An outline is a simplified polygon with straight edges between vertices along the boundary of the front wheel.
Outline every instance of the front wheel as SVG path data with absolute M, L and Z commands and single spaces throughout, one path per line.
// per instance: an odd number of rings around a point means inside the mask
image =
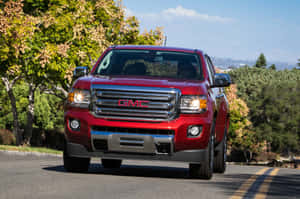
M 90 158 L 85 158 L 73 157 L 69 156 L 66 150 L 64 150 L 63 155 L 63 161 L 65 170 L 69 172 L 87 172 L 89 168 L 90 162 Z
M 219 150 L 214 158 L 214 172 L 219 173 L 224 173 L 226 169 L 226 164 L 227 154 L 226 156 L 227 150 L 227 139 L 226 130 L 224 136 L 224 137 L 221 143 L 220 142 L 221 146 L 220 152 Z
M 213 166 L 214 148 L 214 137 L 215 136 L 211 135 L 208 145 L 206 155 L 206 159 L 204 163 L 200 164 L 190 164 L 189 167 L 189 172 L 191 177 L 196 178 L 207 179 L 211 179 L 213 174 L 213 170 L 214 164 Z

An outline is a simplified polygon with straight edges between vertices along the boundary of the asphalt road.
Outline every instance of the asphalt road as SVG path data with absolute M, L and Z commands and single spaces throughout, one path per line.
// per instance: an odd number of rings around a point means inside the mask
M 187 164 L 167 162 L 135 161 L 124 161 L 121 169 L 114 170 L 101 168 L 100 159 L 93 159 L 91 167 L 88 173 L 68 173 L 64 171 L 61 157 L 41 157 L 30 155 L 24 156 L 0 152 L 0 199 L 38 198 L 45 199 L 49 198 L 91 199 L 95 198 L 100 199 L 124 199 L 160 198 L 164 199 L 173 198 L 171 199 L 182 198 L 186 199 L 193 198 L 217 199 L 222 198 L 271 198 L 273 199 L 300 198 L 300 170 L 292 169 L 277 169 L 267 167 L 245 166 L 229 165 L 225 174 L 215 174 L 212 180 L 202 180 L 189 178 L 188 173 Z

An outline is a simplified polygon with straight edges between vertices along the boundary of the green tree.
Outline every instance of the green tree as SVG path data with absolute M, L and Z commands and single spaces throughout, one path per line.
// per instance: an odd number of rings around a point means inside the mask
M 24 129 L 27 119 L 27 112 L 28 102 L 27 93 L 28 89 L 27 85 L 24 81 L 20 80 L 14 85 L 13 92 L 14 95 L 16 100 L 16 106 L 19 122 L 18 120 L 20 129 Z M 5 89 L 1 89 L 5 87 L 3 85 L 2 87 L 0 83 L 0 108 L 1 106 L 0 113 L 0 129 L 7 129 L 12 130 L 14 125 L 13 112 L 12 114 L 9 97 Z
M 20 0 L 16 1 L 11 1 L 4 3 L 6 4 L 1 3 L 0 10 L 0 66 L 1 64 L 0 73 L 1 79 L 3 83 L 9 98 L 11 107 L 11 111 L 13 115 L 13 132 L 16 138 L 16 144 L 19 145 L 22 141 L 22 137 L 20 129 L 19 120 L 16 102 L 16 98 L 13 89 L 18 80 L 24 77 L 21 69 L 25 62 L 25 58 L 23 55 L 27 52 L 31 50 L 29 46 L 36 28 L 37 21 L 34 17 L 26 15 L 22 10 L 22 4 Z
M 108 46 L 115 44 L 149 44 L 156 45 L 161 43 L 163 37 L 160 29 L 152 30 L 140 34 L 138 21 L 135 17 L 125 18 L 124 14 L 124 10 L 121 5 L 117 4 L 112 0 L 101 0 L 97 1 L 81 0 L 80 1 L 74 0 L 67 1 L 45 0 L 34 1 L 30 0 L 24 0 L 24 7 L 21 0 L 15 1 L 10 1 L 0 2 L 1 14 L 1 31 L 6 34 L 1 34 L 1 44 L 5 44 L 0 47 L 1 64 L 8 66 L 1 71 L 1 78 L 6 86 L 8 92 L 13 94 L 13 87 L 19 78 L 24 78 L 28 86 L 28 97 L 27 124 L 25 136 L 25 142 L 29 144 L 35 116 L 35 94 L 38 87 L 43 92 L 50 93 L 65 99 L 72 82 L 72 72 L 75 67 L 79 65 L 91 66 Z M 11 100 L 12 107 L 14 115 L 15 129 L 19 129 L 18 116 L 16 109 L 14 95 L 9 95 Z M 14 54 L 8 52 L 13 50 L 17 52 Z
M 4 59 L 2 61 L 7 65 L 6 69 L 4 68 L 1 74 L 2 80 L 5 84 L 8 92 L 14 117 L 14 129 L 19 129 L 18 113 L 14 105 L 16 100 L 14 95 L 13 88 L 17 81 L 22 78 L 28 85 L 28 96 L 27 119 L 27 125 L 25 133 L 22 136 L 20 132 L 17 138 L 17 144 L 22 144 L 25 137 L 25 143 L 29 143 L 32 132 L 32 128 L 34 113 L 34 93 L 38 86 L 45 80 L 45 76 L 49 70 L 54 70 L 47 63 L 53 54 L 48 53 L 47 49 L 45 49 L 45 45 L 42 41 L 41 32 L 39 28 L 41 24 L 42 18 L 31 16 L 23 12 L 23 2 L 19 0 L 17 1 L 7 1 L 5 4 L 1 3 L 3 17 L 3 21 L 2 21 L 4 29 L 3 39 L 6 44 L 2 47 L 9 49 L 6 54 L 3 52 Z M 11 83 L 6 80 L 11 78 Z M 5 75 L 10 77 L 5 77 Z
M 272 151 L 277 152 L 284 152 L 289 150 L 294 151 L 300 151 L 299 142 L 300 118 L 299 114 L 300 104 L 299 102 L 300 98 L 299 94 L 300 76 L 300 71 L 295 69 L 291 70 L 279 70 L 281 71 L 252 67 L 244 67 L 230 71 L 230 73 L 232 78 L 237 85 L 237 95 L 246 102 L 250 110 L 248 116 L 253 126 L 252 130 L 255 132 L 259 142 L 266 141 L 271 144 Z
M 267 62 L 264 54 L 262 53 L 261 53 L 256 62 L 255 67 L 260 68 L 265 68 L 267 66 Z
M 34 42 L 35 47 L 39 52 L 35 53 L 41 55 L 36 55 L 37 59 L 30 61 L 39 61 L 40 63 L 31 63 L 32 65 L 36 64 L 40 64 L 41 68 L 45 68 L 49 69 L 44 76 L 47 78 L 47 85 L 51 90 L 65 99 L 71 83 L 73 69 L 77 66 L 92 66 L 101 54 L 108 46 L 116 44 L 150 44 L 154 45 L 161 44 L 163 36 L 160 29 L 151 30 L 142 34 L 139 31 L 139 23 L 135 17 L 125 18 L 124 14 L 124 10 L 121 5 L 117 4 L 112 0 L 106 0 L 92 1 L 84 0 L 56 1 L 42 0 L 38 1 L 24 0 L 24 9 L 27 13 L 35 16 L 39 16 L 41 20 L 39 24 L 40 30 Z
M 237 91 L 236 85 L 232 84 L 230 87 L 226 88 L 227 98 L 228 96 L 228 101 L 230 105 L 230 127 L 228 131 L 228 139 L 229 145 L 232 150 L 242 151 L 245 159 L 248 163 L 252 158 L 254 153 L 259 153 L 261 146 L 258 140 L 256 135 L 252 129 L 252 125 L 248 118 L 249 109 L 246 103 L 236 95 Z
M 300 59 L 298 59 L 298 63 L 297 63 L 299 67 L 300 65 Z
M 33 74 L 28 76 L 27 80 L 29 87 L 29 98 L 27 136 L 29 141 L 32 130 L 32 121 L 34 117 L 34 92 L 37 87 L 41 85 L 43 86 L 42 92 L 46 88 L 46 91 L 52 93 L 65 99 L 72 82 L 72 72 L 76 66 L 82 65 L 91 67 L 104 50 L 109 46 L 113 44 L 159 44 L 162 40 L 162 34 L 160 30 L 151 31 L 140 34 L 138 21 L 134 16 L 125 20 L 123 8 L 112 0 L 89 1 L 85 0 L 55 1 L 50 1 L 47 5 L 46 0 L 38 2 L 27 0 L 25 9 L 30 14 L 39 15 L 41 19 L 40 26 L 40 31 L 36 35 L 35 40 L 33 45 L 39 52 L 31 52 L 38 54 L 38 59 L 30 61 L 29 65 L 36 66 L 38 71 L 33 70 Z M 41 83 L 41 79 L 47 80 Z M 38 68 L 44 68 L 44 71 Z
M 276 68 L 275 64 L 272 64 L 269 68 L 269 69 L 274 70 L 276 70 Z
M 39 89 L 38 88 L 36 92 L 35 105 L 35 109 L 36 111 L 34 120 L 35 122 L 35 126 L 40 129 L 42 130 L 63 129 L 63 122 L 62 124 L 64 112 L 63 111 L 63 104 L 62 106 L 61 101 L 57 96 L 41 93 Z
M 253 112 L 252 118 L 255 123 L 257 131 L 261 136 L 267 139 L 267 141 L 271 142 L 272 150 L 276 152 L 282 152 L 293 151 L 295 152 L 300 150 L 299 144 L 299 140 L 300 114 L 299 115 L 300 107 L 300 86 L 300 82 L 280 81 L 282 82 L 276 82 L 271 85 L 264 85 L 256 103 L 256 107 L 258 111 Z

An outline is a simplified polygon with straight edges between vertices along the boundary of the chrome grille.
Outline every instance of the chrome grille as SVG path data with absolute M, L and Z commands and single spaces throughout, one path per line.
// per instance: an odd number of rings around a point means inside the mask
M 130 86 L 108 85 L 92 85 L 92 100 L 93 104 L 92 111 L 95 116 L 104 118 L 119 119 L 144 120 L 164 121 L 168 121 L 173 119 L 177 117 L 178 111 L 178 105 L 180 93 L 179 89 L 169 88 L 145 87 Z

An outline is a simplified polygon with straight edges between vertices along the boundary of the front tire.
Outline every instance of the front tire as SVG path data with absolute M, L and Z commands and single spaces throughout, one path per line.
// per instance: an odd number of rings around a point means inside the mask
M 101 159 L 102 165 L 104 168 L 120 168 L 121 164 L 122 164 L 122 160 L 114 159 Z
M 85 158 L 73 157 L 69 156 L 66 150 L 64 150 L 63 155 L 63 161 L 65 170 L 69 172 L 87 172 L 89 168 L 90 162 L 90 158 Z
M 206 159 L 204 163 L 200 164 L 190 164 L 189 167 L 189 172 L 191 177 L 194 178 L 207 179 L 211 179 L 213 174 L 213 170 L 214 164 L 213 166 L 214 148 L 214 138 L 213 134 L 212 134 L 209 141 L 207 150 Z
M 224 173 L 226 169 L 227 149 L 227 137 L 226 130 L 224 136 L 224 137 L 221 143 L 221 150 L 217 152 L 217 154 L 214 158 L 214 172 L 219 173 Z

